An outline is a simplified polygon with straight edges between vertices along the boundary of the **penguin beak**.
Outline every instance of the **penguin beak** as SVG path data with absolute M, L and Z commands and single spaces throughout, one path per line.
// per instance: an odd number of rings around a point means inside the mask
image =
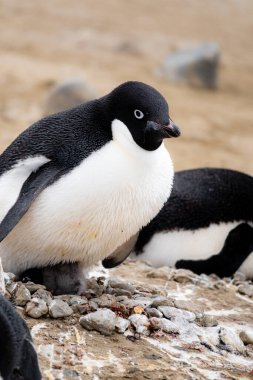
M 159 134 L 162 139 L 164 138 L 179 137 L 181 133 L 179 128 L 175 125 L 173 121 L 169 118 L 169 123 L 165 124 L 160 124 L 152 121 L 148 121 L 147 123 L 147 127 L 149 130 L 153 130 L 157 134 Z

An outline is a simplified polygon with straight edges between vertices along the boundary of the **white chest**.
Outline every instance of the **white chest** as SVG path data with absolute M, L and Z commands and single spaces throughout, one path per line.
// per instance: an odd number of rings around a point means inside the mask
M 123 129 L 123 138 L 122 133 L 104 146 L 104 147 L 87 158 L 81 164 L 44 191 L 38 198 L 30 209 L 6 240 L 8 244 L 17 246 L 20 253 L 24 251 L 33 255 L 37 265 L 44 265 L 50 262 L 58 262 L 63 260 L 82 261 L 88 265 L 95 263 L 100 259 L 105 258 L 151 220 L 160 210 L 170 194 L 173 180 L 173 168 L 169 154 L 163 145 L 155 151 L 151 152 L 145 151 L 135 144 L 126 128 L 124 124 L 119 126 Z M 122 143 L 122 138 L 128 139 Z

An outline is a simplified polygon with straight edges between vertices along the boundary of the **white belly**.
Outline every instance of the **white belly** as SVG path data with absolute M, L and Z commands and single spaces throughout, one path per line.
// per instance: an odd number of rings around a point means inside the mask
M 0 253 L 5 271 L 12 271 L 16 273 L 29 267 L 46 265 L 66 261 L 82 261 L 88 266 L 106 257 L 152 219 L 159 211 L 170 194 L 173 177 L 173 168 L 169 154 L 163 145 L 154 152 L 149 152 L 142 149 L 135 144 L 124 124 L 118 122 L 117 127 L 116 137 L 101 149 L 91 155 L 78 166 L 51 186 L 44 190 L 15 228 L 0 245 Z M 119 139 L 117 134 L 121 129 L 121 134 Z
M 142 254 L 137 256 L 133 253 L 132 257 L 151 262 L 150 263 L 155 267 L 166 266 L 175 266 L 176 262 L 180 260 L 199 260 L 206 259 L 220 252 L 224 244 L 226 238 L 229 232 L 242 222 L 229 223 L 213 224 L 208 227 L 193 231 L 182 230 L 170 232 L 160 232 L 155 234 L 151 239 L 149 243 L 145 246 Z M 246 274 L 247 277 L 253 277 L 253 254 L 251 254 L 242 265 L 239 270 Z

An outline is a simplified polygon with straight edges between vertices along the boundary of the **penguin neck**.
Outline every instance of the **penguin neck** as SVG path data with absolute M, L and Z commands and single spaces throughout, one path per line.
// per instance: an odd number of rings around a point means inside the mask
M 146 150 L 139 146 L 134 140 L 129 130 L 125 124 L 121 121 L 117 119 L 114 119 L 111 125 L 113 140 L 118 147 L 127 154 L 133 157 L 133 158 L 144 159 L 147 164 L 147 159 L 153 160 L 155 156 L 159 156 L 161 150 L 165 149 L 163 142 L 156 150 L 150 151 Z

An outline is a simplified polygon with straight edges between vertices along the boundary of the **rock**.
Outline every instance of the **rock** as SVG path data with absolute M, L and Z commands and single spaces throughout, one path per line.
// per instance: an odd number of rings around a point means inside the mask
M 196 319 L 196 315 L 192 312 L 191 312 L 184 310 L 178 309 L 174 307 L 166 306 L 159 306 L 158 309 L 164 316 L 165 318 L 170 319 L 176 318 L 179 317 L 184 319 L 190 322 L 192 322 Z
M 240 338 L 245 345 L 252 344 L 253 344 L 253 330 L 251 329 L 252 330 L 241 331 L 239 335 Z
M 95 98 L 96 94 L 94 90 L 87 82 L 82 79 L 78 78 L 72 78 L 65 81 L 54 86 L 48 96 L 45 102 L 44 111 L 44 115 L 48 115 L 62 111 L 76 106 L 80 104 L 91 100 Z
M 14 296 L 14 295 L 16 291 L 17 286 L 18 288 L 18 283 L 16 282 L 7 282 L 9 283 L 5 283 L 5 288 L 8 293 L 12 296 Z
M 159 306 L 174 306 L 174 300 L 168 298 L 163 296 L 157 296 L 159 297 L 155 297 L 152 302 L 151 307 L 156 308 Z
M 39 318 L 44 315 L 48 313 L 48 307 L 45 301 L 42 299 L 35 297 L 34 296 L 27 304 L 25 310 L 26 314 L 33 318 Z
M 196 321 L 200 326 L 207 327 L 213 327 L 218 325 L 218 322 L 213 316 L 209 315 L 205 315 L 205 314 L 200 317 L 197 318 Z
M 129 299 L 122 301 L 122 305 L 123 303 L 127 308 L 132 309 L 137 306 L 140 306 L 144 308 L 149 307 L 152 303 L 152 299 L 144 297 L 140 297 L 137 299 Z
M 169 334 L 173 333 L 178 334 L 179 332 L 179 330 L 175 323 L 172 322 L 164 318 L 156 318 L 154 317 L 149 319 L 151 327 L 155 330 L 161 330 Z
M 175 299 L 174 301 L 174 305 L 170 305 L 173 306 L 174 306 L 177 308 L 182 309 L 195 313 L 196 315 L 200 315 L 203 313 L 204 305 L 200 307 L 201 306 L 194 304 L 196 303 L 189 303 L 189 301 L 183 300 L 178 299 L 180 300 Z
M 245 282 L 245 283 L 239 285 L 237 289 L 240 294 L 246 295 L 250 297 L 253 297 L 253 285 L 248 284 L 250 283 Z
M 65 302 L 60 299 L 54 299 L 50 305 L 49 306 L 49 315 L 54 318 L 60 318 L 67 317 L 73 314 L 73 310 L 70 307 L 67 302 Z
M 89 304 L 88 303 L 88 301 L 86 297 L 76 296 L 74 296 L 70 298 L 69 303 L 68 303 L 70 307 L 71 307 L 74 312 L 80 312 L 80 306 Z
M 99 281 L 99 279 L 93 277 L 88 279 L 87 280 L 87 289 L 84 293 L 85 296 L 89 299 L 94 297 L 98 297 L 102 295 L 104 293 L 105 289 L 105 288 L 104 284 Z
M 197 278 L 197 277 L 194 273 L 189 270 L 183 269 L 177 269 L 179 270 L 175 270 L 173 274 L 172 279 L 177 282 L 184 284 L 189 283 L 195 283 Z
M 214 41 L 209 43 L 204 43 L 192 48 L 179 51 L 169 54 L 166 58 L 159 72 L 165 79 L 181 83 L 185 83 L 192 86 L 211 88 L 216 88 L 217 86 L 218 71 L 220 54 L 219 46 Z
M 130 322 L 128 320 L 121 317 L 117 317 L 116 320 L 115 327 L 117 332 L 123 334 L 128 328 L 130 324 Z
M 31 295 L 29 290 L 22 284 L 18 284 L 18 285 L 16 288 L 15 294 L 14 297 L 15 304 L 18 306 L 24 306 L 28 303 L 27 302 L 31 300 Z
M 233 282 L 234 284 L 238 284 L 245 281 L 246 279 L 246 275 L 244 273 L 237 271 L 233 276 Z
M 99 310 L 94 312 L 80 318 L 79 322 L 85 329 L 90 330 L 95 330 L 103 334 L 104 335 L 111 335 L 114 333 L 116 326 L 117 321 L 117 317 L 115 315 L 111 310 L 107 309 L 101 309 Z
M 158 278 L 162 279 L 167 280 L 169 281 L 171 278 L 171 270 L 168 270 L 170 269 L 166 267 L 162 267 L 160 268 L 155 268 L 149 271 L 148 272 L 146 275 L 147 278 Z
M 1 261 L 1 257 L 0 260 L 0 294 L 5 294 L 5 287 L 4 274 Z
M 97 311 L 99 307 L 98 307 L 97 303 L 92 300 L 89 301 L 89 306 L 91 311 Z
M 146 308 L 145 311 L 147 313 L 148 317 L 152 317 L 161 318 L 163 317 L 163 315 L 160 311 L 155 308 L 151 307 L 152 308 Z
M 137 333 L 145 335 L 149 335 L 149 333 L 148 328 L 150 324 L 148 318 L 144 315 L 136 314 L 134 314 L 129 317 L 129 320 L 134 327 Z
M 48 306 L 50 305 L 53 299 L 52 296 L 51 292 L 48 291 L 44 289 L 41 288 L 37 290 L 35 291 L 37 292 L 33 293 L 33 297 L 36 297 L 44 300 Z
M 108 281 L 108 285 L 112 288 L 124 289 L 124 290 L 128 291 L 131 295 L 134 294 L 135 290 L 135 288 L 131 283 L 116 279 L 115 279 Z
M 245 349 L 244 345 L 238 334 L 233 330 L 228 328 L 221 327 L 220 329 L 219 336 L 221 343 L 228 347 L 228 350 L 235 351 L 233 350 L 240 352 L 240 353 L 244 353 Z
M 114 288 L 108 287 L 107 290 L 108 293 L 116 296 L 127 296 L 129 298 L 131 297 L 132 293 L 125 289 L 118 288 Z
M 46 286 L 44 285 L 39 284 L 35 284 L 32 282 L 26 282 L 25 285 L 25 287 L 29 290 L 31 294 L 35 293 L 36 291 L 40 289 L 45 290 L 46 290 Z
M 97 305 L 101 308 L 110 308 L 113 304 L 117 302 L 117 300 L 115 296 L 111 294 L 105 294 L 107 293 L 103 294 L 98 298 L 94 298 L 93 301 L 97 303 Z M 127 297 L 126 298 L 127 300 Z

